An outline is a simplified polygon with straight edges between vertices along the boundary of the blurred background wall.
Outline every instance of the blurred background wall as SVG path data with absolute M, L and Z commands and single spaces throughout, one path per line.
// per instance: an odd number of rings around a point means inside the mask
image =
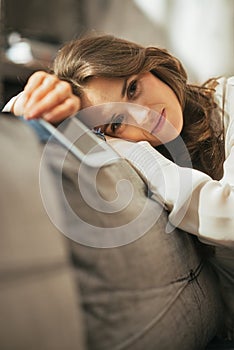
M 66 41 L 81 35 L 89 30 L 96 30 L 114 34 L 147 45 L 156 45 L 166 48 L 181 60 L 188 72 L 189 80 L 193 82 L 202 82 L 212 76 L 225 75 L 234 75 L 234 0 L 228 0 L 96 0 L 0 0 L 1 18 L 1 46 L 3 50 L 1 57 L 5 60 L 5 65 L 9 63 L 9 56 L 4 55 L 10 47 L 18 41 L 28 40 L 34 51 L 32 56 L 25 57 L 26 62 L 12 62 L 9 70 L 2 68 L 1 79 L 6 89 L 8 79 L 8 92 L 2 93 L 1 99 L 5 100 L 21 86 L 14 89 L 15 75 L 17 75 L 17 82 L 23 85 L 26 78 L 34 69 L 46 67 L 59 46 Z M 16 57 L 23 57 L 22 52 L 19 51 Z M 11 34 L 16 32 L 21 35 L 17 37 Z M 10 82 L 12 86 L 9 90 Z

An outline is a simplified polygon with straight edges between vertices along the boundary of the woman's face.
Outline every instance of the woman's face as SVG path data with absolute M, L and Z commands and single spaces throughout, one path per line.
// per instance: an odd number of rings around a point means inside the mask
M 171 141 L 179 135 L 182 129 L 183 123 L 183 118 L 182 109 L 176 96 L 172 89 L 152 74 L 150 72 L 132 76 L 127 79 L 117 78 L 103 78 L 101 77 L 93 78 L 86 84 L 81 98 L 82 108 L 113 102 L 123 102 L 121 113 L 117 113 L 109 114 L 109 118 L 105 119 L 101 126 L 102 130 L 108 135 L 132 141 L 140 141 L 144 140 L 149 142 L 154 146 Z M 128 107 L 130 103 L 135 104 L 132 109 L 132 113 L 125 113 L 124 108 L 124 101 Z M 136 109 L 136 104 L 145 107 Z M 138 113 L 141 109 L 145 113 Z

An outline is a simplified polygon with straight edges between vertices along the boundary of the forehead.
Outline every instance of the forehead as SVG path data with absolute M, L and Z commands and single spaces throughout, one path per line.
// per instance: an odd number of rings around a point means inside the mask
M 96 77 L 90 79 L 86 84 L 82 91 L 81 104 L 82 102 L 82 109 L 87 107 L 101 104 L 111 102 L 121 102 L 123 98 L 121 94 L 124 82 L 124 78 L 110 78 Z

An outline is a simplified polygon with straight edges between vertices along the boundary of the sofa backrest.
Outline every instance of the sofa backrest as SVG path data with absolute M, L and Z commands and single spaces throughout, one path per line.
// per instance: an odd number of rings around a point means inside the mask
M 1 234 L 0 239 L 0 348 L 5 350 L 12 349 L 22 350 L 29 349 L 40 350 L 63 349 L 85 349 L 82 314 L 79 305 L 79 293 L 76 287 L 67 244 L 67 239 L 59 233 L 48 217 L 41 200 L 39 182 L 39 168 L 42 150 L 32 129 L 26 124 L 12 116 L 1 114 L 0 119 L 0 209 Z

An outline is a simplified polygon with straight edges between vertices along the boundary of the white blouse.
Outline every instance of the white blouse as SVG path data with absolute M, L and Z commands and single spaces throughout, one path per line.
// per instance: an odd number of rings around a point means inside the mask
M 220 244 L 226 246 L 234 246 L 234 76 L 228 79 L 224 78 L 219 79 L 219 83 L 216 89 L 216 98 L 218 103 L 224 111 L 225 141 L 225 147 L 226 159 L 223 165 L 224 169 L 224 173 L 223 177 L 220 181 L 216 181 L 207 175 L 199 171 L 193 169 L 180 167 L 164 157 L 147 142 L 143 141 L 135 143 L 115 138 L 111 138 L 107 140 L 110 146 L 123 157 L 127 159 L 130 163 L 138 172 L 146 182 L 153 195 L 150 197 L 160 202 L 169 212 L 169 220 L 172 225 L 198 236 L 200 240 L 204 241 L 211 244 Z M 9 101 L 2 111 L 6 112 L 10 112 L 13 104 L 18 95 Z

